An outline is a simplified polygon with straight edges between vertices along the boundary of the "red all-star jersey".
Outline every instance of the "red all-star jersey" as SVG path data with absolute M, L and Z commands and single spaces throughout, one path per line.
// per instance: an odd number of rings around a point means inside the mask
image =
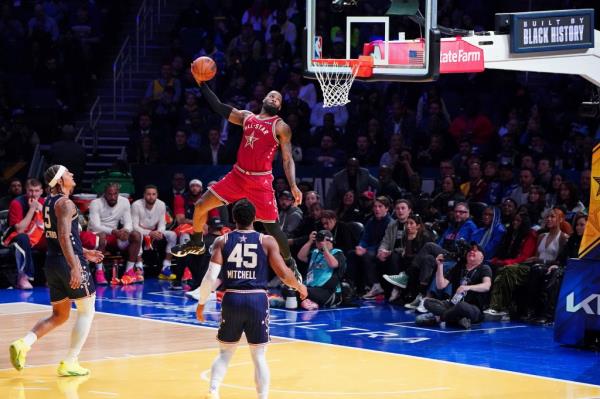
M 251 172 L 259 172 L 270 171 L 272 168 L 272 162 L 279 145 L 275 130 L 275 127 L 280 118 L 275 116 L 264 119 L 259 118 L 256 114 L 252 114 L 245 119 L 243 126 L 243 133 L 240 145 L 237 154 L 237 165 L 246 171 Z

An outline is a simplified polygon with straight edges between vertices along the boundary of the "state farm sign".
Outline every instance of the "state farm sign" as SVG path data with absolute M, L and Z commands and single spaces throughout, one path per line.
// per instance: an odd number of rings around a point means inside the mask
M 484 57 L 482 49 L 467 42 L 458 37 L 454 38 L 445 38 L 441 40 L 440 51 L 440 73 L 471 73 L 482 72 L 484 69 Z M 395 65 L 402 67 L 409 65 L 417 66 L 423 63 L 423 55 L 425 44 L 422 40 L 414 40 L 410 41 L 390 41 L 389 46 L 390 55 L 388 62 L 391 68 Z M 385 46 L 383 41 L 374 41 L 363 46 L 363 55 L 370 55 L 377 59 L 385 59 Z

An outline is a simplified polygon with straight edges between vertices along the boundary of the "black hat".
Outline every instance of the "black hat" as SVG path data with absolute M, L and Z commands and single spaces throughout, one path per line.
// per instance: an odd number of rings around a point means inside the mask
M 478 243 L 474 241 L 471 241 L 470 244 L 471 248 L 474 247 L 476 247 L 485 257 L 485 252 L 482 246 Z
M 317 232 L 317 241 L 319 241 L 319 237 L 323 237 L 321 241 L 326 240 L 330 242 L 333 242 L 333 236 L 331 232 L 328 230 L 324 229 Z
M 279 194 L 279 198 L 285 197 L 291 200 L 295 199 L 294 198 L 290 191 L 286 190 L 284 190 Z
M 221 219 L 217 217 L 214 217 L 210 219 L 209 220 L 207 224 L 207 225 L 212 228 L 220 228 L 224 226 L 224 225 Z

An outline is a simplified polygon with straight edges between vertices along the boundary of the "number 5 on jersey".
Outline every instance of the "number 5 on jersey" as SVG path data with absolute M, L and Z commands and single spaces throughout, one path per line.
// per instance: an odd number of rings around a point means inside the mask
M 237 243 L 234 247 L 229 256 L 227 260 L 228 262 L 235 263 L 237 268 L 241 268 L 242 266 L 246 268 L 256 268 L 258 259 L 256 251 L 258 246 L 257 244 L 245 244 Z

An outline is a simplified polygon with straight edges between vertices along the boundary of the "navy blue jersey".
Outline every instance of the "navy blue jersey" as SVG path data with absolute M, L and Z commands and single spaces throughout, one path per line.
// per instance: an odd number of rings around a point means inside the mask
M 48 249 L 47 255 L 51 256 L 62 256 L 63 254 L 58 238 L 58 221 L 55 210 L 55 206 L 58 200 L 64 197 L 63 193 L 55 195 L 51 195 L 47 197 L 43 208 L 44 222 L 45 236 L 47 241 Z M 70 238 L 73 248 L 74 254 L 80 257 L 83 257 L 83 249 L 79 234 L 80 230 L 77 210 L 76 209 L 71 219 L 71 231 Z
M 223 262 L 221 275 L 224 281 L 225 288 L 230 289 L 250 290 L 257 289 L 266 289 L 268 281 L 268 259 L 262 245 L 262 239 L 263 235 L 255 231 L 245 230 L 235 230 L 223 236 L 225 241 L 222 251 L 223 258 Z

